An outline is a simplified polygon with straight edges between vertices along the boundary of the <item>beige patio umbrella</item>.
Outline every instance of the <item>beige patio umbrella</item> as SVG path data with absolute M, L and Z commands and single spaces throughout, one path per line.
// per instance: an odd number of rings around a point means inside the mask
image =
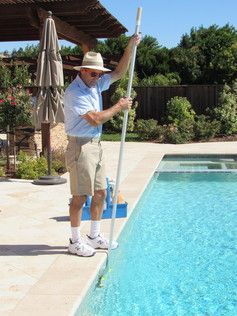
M 58 184 L 66 182 L 66 180 L 60 177 L 53 177 L 51 174 L 51 156 L 50 133 L 50 127 L 59 122 L 64 122 L 63 92 L 62 88 L 64 84 L 63 73 L 62 59 L 59 51 L 60 49 L 58 38 L 54 21 L 52 18 L 52 12 L 48 11 L 49 15 L 44 24 L 40 44 L 40 51 L 38 56 L 36 78 L 36 85 L 38 89 L 36 105 L 34 111 L 33 117 L 35 128 L 39 130 L 41 127 L 43 153 L 47 152 L 48 168 L 48 176 L 43 177 L 33 182 L 36 184 Z

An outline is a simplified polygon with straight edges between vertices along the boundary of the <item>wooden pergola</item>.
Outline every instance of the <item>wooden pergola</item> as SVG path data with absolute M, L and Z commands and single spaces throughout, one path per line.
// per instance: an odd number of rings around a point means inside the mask
M 24 41 L 39 40 L 43 24 L 46 17 L 48 17 L 48 11 L 52 12 L 56 27 L 59 39 L 64 39 L 81 46 L 84 53 L 95 46 L 97 38 L 114 38 L 128 31 L 122 24 L 103 7 L 99 1 L 95 0 L 0 0 L 0 41 Z

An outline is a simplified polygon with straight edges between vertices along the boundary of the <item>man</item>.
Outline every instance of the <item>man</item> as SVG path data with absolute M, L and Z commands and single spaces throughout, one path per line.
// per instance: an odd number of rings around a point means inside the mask
M 81 66 L 74 67 L 79 72 L 76 78 L 65 91 L 64 106 L 65 104 L 65 129 L 68 136 L 68 144 L 66 152 L 66 162 L 67 168 L 70 174 L 70 186 L 72 197 L 69 210 L 70 216 L 72 238 L 70 240 L 68 251 L 73 254 L 85 257 L 93 256 L 95 253 L 95 249 L 108 249 L 109 244 L 109 240 L 102 235 L 100 231 L 101 218 L 106 194 L 106 177 L 103 153 L 100 142 L 102 128 L 102 124 L 109 120 L 116 114 L 124 110 L 130 109 L 132 102 L 132 98 L 122 98 L 114 105 L 108 109 L 103 110 L 101 92 L 108 89 L 111 84 L 124 76 L 127 71 L 132 53 L 133 46 L 138 44 L 140 40 L 139 36 L 135 35 L 130 40 L 115 70 L 111 72 L 103 66 L 103 59 L 99 53 L 91 52 L 87 52 L 84 56 Z M 92 196 L 91 206 L 90 210 L 91 214 L 91 225 L 90 234 L 86 236 L 85 242 L 81 237 L 80 232 L 80 226 L 82 209 L 88 195 Z M 115 249 L 119 244 L 113 240 L 111 248 Z

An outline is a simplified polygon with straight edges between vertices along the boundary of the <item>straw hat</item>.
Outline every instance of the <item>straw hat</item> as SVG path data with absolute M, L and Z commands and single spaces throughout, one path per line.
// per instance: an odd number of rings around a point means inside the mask
M 73 67 L 75 70 L 79 70 L 82 68 L 87 68 L 99 70 L 104 71 L 112 71 L 109 69 L 105 68 L 103 64 L 103 60 L 101 55 L 102 54 L 90 51 L 86 53 L 83 58 L 82 64 L 81 66 L 77 66 Z

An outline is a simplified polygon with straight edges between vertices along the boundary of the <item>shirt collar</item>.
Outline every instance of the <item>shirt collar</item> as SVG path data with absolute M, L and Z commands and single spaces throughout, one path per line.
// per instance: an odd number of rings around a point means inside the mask
M 89 90 L 90 92 L 90 88 L 83 82 L 84 81 L 80 78 L 79 73 L 76 78 L 76 80 L 78 84 L 79 87 L 85 90 Z

